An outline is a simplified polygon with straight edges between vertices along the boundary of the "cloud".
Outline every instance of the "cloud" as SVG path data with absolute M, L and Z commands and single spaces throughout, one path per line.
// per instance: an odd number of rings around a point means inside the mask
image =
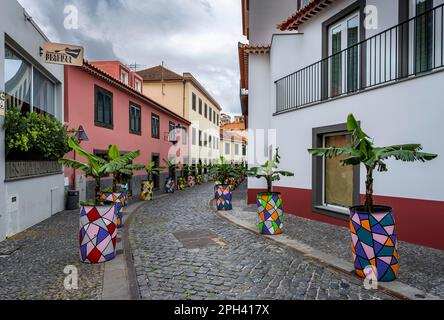
M 239 89 L 239 70 L 237 52 L 237 42 L 245 40 L 241 33 L 241 14 L 240 1 L 236 0 L 108 0 L 63 0 L 59 1 L 49 0 L 18 0 L 52 41 L 65 42 L 84 46 L 87 60 L 120 60 L 124 63 L 137 63 L 144 67 L 149 67 L 161 64 L 163 60 L 167 67 L 178 73 L 191 72 L 208 90 L 220 104 L 226 113 L 233 114 L 240 114 Z M 79 11 L 79 29 L 75 30 L 64 29 L 64 9 L 66 5 L 74 5 Z

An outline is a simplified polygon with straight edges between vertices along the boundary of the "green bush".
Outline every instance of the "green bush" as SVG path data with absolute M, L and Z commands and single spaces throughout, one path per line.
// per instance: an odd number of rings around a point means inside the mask
M 22 158 L 19 160 L 57 160 L 63 157 L 70 150 L 68 146 L 68 132 L 66 127 L 57 119 L 49 115 L 44 115 L 37 113 L 28 113 L 22 114 L 17 108 L 9 108 L 6 112 L 4 127 L 5 133 L 5 141 L 7 148 L 7 153 Z

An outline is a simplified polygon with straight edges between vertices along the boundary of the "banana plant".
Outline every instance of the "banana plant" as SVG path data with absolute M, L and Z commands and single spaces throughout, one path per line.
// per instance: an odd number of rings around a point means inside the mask
M 156 162 L 152 161 L 154 162 L 150 162 L 145 168 L 145 170 L 148 176 L 148 180 L 152 180 L 154 176 L 159 176 L 161 171 L 166 168 L 160 166 L 156 166 Z
M 219 160 L 219 162 L 209 165 L 209 169 L 210 175 L 213 179 L 215 181 L 220 181 L 223 185 L 229 177 L 233 177 L 237 175 L 236 169 L 234 167 L 231 163 L 227 162 L 223 156 L 221 156 Z
M 275 154 L 272 160 L 268 160 L 265 164 L 259 167 L 254 167 L 246 171 L 246 174 L 251 177 L 255 177 L 259 179 L 265 178 L 267 182 L 267 192 L 272 193 L 273 186 L 273 182 L 281 180 L 281 176 L 285 176 L 290 177 L 294 176 L 294 173 L 288 171 L 278 170 L 278 166 L 280 162 L 279 148 L 276 148 Z
M 163 159 L 163 160 L 167 167 L 169 172 L 170 177 L 174 182 L 176 179 L 176 170 L 180 168 L 180 162 L 176 163 L 176 161 L 174 160 L 169 160 Z
M 120 180 L 126 182 L 127 178 L 132 176 L 134 171 L 137 171 L 145 168 L 145 164 L 133 164 L 133 161 L 141 155 L 139 150 L 127 153 L 122 155 L 119 149 L 116 145 L 110 145 L 108 152 L 108 158 L 110 159 L 109 172 L 113 174 L 113 193 L 117 192 L 117 184 Z
M 123 164 L 127 159 L 119 158 L 111 161 L 107 161 L 97 156 L 86 151 L 82 148 L 73 137 L 68 140 L 68 144 L 71 149 L 82 157 L 88 161 L 85 163 L 78 161 L 64 158 L 64 159 L 59 160 L 59 163 L 65 166 L 80 170 L 84 172 L 87 177 L 92 177 L 95 181 L 95 205 L 101 205 L 100 197 L 101 179 L 110 175 L 112 166 L 119 166 Z
M 388 168 L 385 161 L 391 158 L 406 162 L 414 162 L 418 161 L 423 162 L 430 161 L 436 158 L 436 154 L 427 153 L 421 152 L 423 147 L 419 144 L 408 144 L 379 147 L 374 146 L 373 140 L 364 132 L 353 114 L 349 114 L 347 121 L 347 130 L 352 133 L 352 142 L 350 147 L 338 148 L 337 147 L 308 149 L 309 153 L 313 155 L 328 158 L 333 158 L 338 156 L 345 155 L 345 159 L 340 161 L 343 166 L 364 164 L 366 171 L 366 182 L 365 211 L 369 213 L 373 212 L 373 175 L 375 171 L 382 172 L 387 172 Z

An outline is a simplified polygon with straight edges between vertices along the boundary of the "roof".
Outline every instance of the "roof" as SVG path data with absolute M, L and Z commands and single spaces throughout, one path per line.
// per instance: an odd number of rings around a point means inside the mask
M 244 123 L 230 123 L 223 125 L 221 128 L 221 130 L 227 131 L 234 130 L 242 131 L 246 130 L 246 124 Z
M 130 94 L 140 99 L 149 104 L 155 108 L 188 125 L 191 125 L 191 122 L 182 117 L 175 113 L 141 93 L 136 90 L 130 86 L 122 82 L 118 79 L 109 74 L 86 60 L 84 60 L 84 64 L 81 68 L 85 71 L 111 84 L 120 89 L 125 91 Z
M 239 63 L 240 67 L 241 79 L 241 89 L 249 89 L 248 78 L 248 71 L 249 73 L 248 66 L 249 68 L 248 59 L 248 54 L 265 54 L 270 52 L 270 45 L 254 45 L 238 43 Z
M 297 30 L 299 26 L 311 18 L 331 4 L 337 0 L 311 0 L 308 4 L 298 10 L 291 16 L 286 20 L 277 26 L 281 31 L 286 31 Z
M 142 77 L 144 81 L 159 81 L 166 80 L 164 81 L 174 80 L 178 81 L 176 80 L 182 81 L 184 77 L 180 75 L 160 65 L 158 66 L 157 66 L 140 71 L 136 73 Z

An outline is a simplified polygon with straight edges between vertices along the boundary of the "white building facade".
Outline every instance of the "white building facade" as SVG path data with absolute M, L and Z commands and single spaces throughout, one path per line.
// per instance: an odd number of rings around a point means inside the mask
M 281 168 L 295 172 L 295 176 L 277 181 L 275 190 L 283 193 L 286 212 L 315 220 L 346 226 L 348 219 L 348 207 L 359 203 L 365 190 L 365 169 L 340 167 L 338 159 L 328 160 L 313 158 L 306 150 L 315 147 L 341 146 L 348 143 L 350 138 L 345 125 L 347 115 L 352 112 L 378 146 L 412 143 L 421 143 L 426 152 L 439 154 L 438 158 L 425 164 L 388 161 L 389 172 L 375 174 L 375 203 L 394 207 L 399 239 L 444 250 L 444 192 L 440 182 L 444 180 L 444 146 L 441 140 L 441 124 L 444 118 L 444 48 L 444 0 L 332 0 L 292 1 L 243 0 L 243 32 L 249 39 L 249 45 L 239 45 L 241 72 L 241 98 L 244 114 L 248 116 L 249 140 L 249 165 L 257 165 L 279 146 L 282 159 Z M 255 202 L 256 193 L 265 187 L 263 181 L 250 178 L 248 182 L 249 203 Z
M 64 71 L 63 66 L 43 64 L 40 54 L 40 49 L 47 38 L 35 24 L 16 0 L 4 0 L 2 4 L 0 14 L 0 93 L 3 97 L 2 105 L 20 107 L 25 113 L 38 108 L 44 108 L 46 113 L 51 114 L 59 120 L 63 120 L 63 89 Z M 23 163 L 19 164 L 6 161 L 5 154 L 5 133 L 3 129 L 4 115 L 0 110 L 0 241 L 32 226 L 48 218 L 64 209 L 64 179 L 61 166 L 54 163 Z M 24 174 L 24 169 L 30 172 Z

